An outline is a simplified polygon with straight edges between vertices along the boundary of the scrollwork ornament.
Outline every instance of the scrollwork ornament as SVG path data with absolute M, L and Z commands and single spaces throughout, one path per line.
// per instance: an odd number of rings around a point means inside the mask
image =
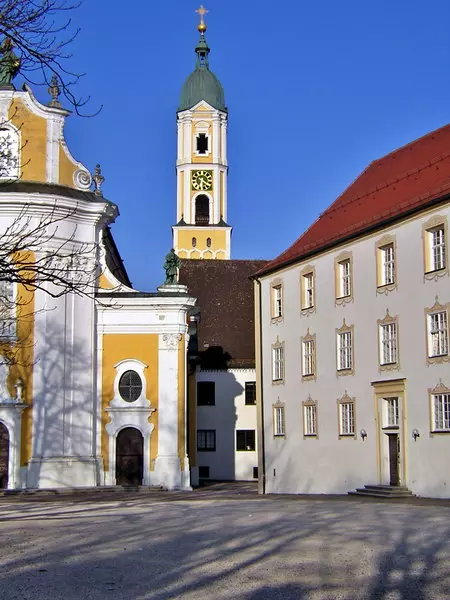
M 74 177 L 74 182 L 77 187 L 84 190 L 89 190 L 92 184 L 92 178 L 91 174 L 87 171 L 82 169 L 80 169 L 75 172 Z

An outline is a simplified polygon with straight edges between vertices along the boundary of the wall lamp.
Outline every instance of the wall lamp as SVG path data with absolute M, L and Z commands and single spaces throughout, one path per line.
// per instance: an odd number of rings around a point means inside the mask
M 365 429 L 361 429 L 360 431 L 360 435 L 363 441 L 365 441 L 366 436 L 367 438 L 367 433 Z
M 412 436 L 415 442 L 420 436 L 420 433 L 418 429 L 416 429 L 416 428 L 412 430 Z

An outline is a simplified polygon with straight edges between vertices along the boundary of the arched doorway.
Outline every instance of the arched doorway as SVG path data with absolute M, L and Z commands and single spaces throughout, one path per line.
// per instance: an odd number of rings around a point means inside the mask
M 0 423 L 0 489 L 5 489 L 8 487 L 9 467 L 9 434 L 8 430 L 4 424 Z
M 143 437 L 140 431 L 135 428 L 129 427 L 121 430 L 117 436 L 116 445 L 116 481 L 117 485 L 142 485 L 143 475 Z

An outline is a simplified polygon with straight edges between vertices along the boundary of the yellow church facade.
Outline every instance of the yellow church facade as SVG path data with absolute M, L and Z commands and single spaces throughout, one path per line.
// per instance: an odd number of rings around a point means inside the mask
M 18 92 L 11 86 L 0 89 L 0 140 L 3 150 L 0 168 L 0 230 L 11 247 L 10 259 L 17 274 L 16 281 L 2 281 L 2 297 L 12 300 L 0 313 L 0 487 L 5 489 L 83 487 L 109 485 L 155 485 L 170 488 L 190 489 L 189 463 L 186 446 L 186 373 L 187 313 L 195 302 L 181 285 L 165 285 L 150 294 L 132 289 L 108 226 L 118 215 L 117 206 L 102 197 L 100 169 L 92 176 L 83 164 L 73 158 L 64 139 L 64 123 L 68 114 L 54 97 L 48 106 L 37 101 L 28 87 Z M 14 251 L 20 231 L 23 250 Z M 31 248 L 24 248 L 28 234 Z

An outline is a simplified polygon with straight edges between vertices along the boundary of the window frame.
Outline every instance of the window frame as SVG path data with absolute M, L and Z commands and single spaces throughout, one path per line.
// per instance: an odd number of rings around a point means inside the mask
M 271 318 L 272 322 L 279 322 L 283 320 L 284 305 L 283 300 L 284 300 L 283 295 L 283 283 L 281 279 L 277 279 L 272 281 L 270 285 Z
M 285 347 L 284 342 L 277 341 L 276 343 L 272 345 L 272 385 L 278 385 L 284 383 L 285 379 Z M 276 355 L 278 352 L 280 355 L 277 359 Z M 277 374 L 280 377 L 276 377 Z
M 430 434 L 430 437 L 445 435 L 450 434 L 450 422 L 448 428 L 444 428 L 436 427 L 436 399 L 442 397 L 442 398 L 446 397 L 445 401 L 448 403 L 447 411 L 448 417 L 446 418 L 450 421 L 450 389 L 440 380 L 438 384 L 433 388 L 428 389 L 429 399 Z
M 273 431 L 273 438 L 286 438 L 286 423 L 285 404 L 278 402 L 272 405 Z
M 401 398 L 398 396 L 387 396 L 383 398 L 384 402 L 383 419 L 383 430 L 388 430 L 393 429 L 398 430 L 400 427 L 400 412 Z M 392 414 L 396 417 L 391 422 L 390 417 Z
M 349 396 L 346 391 L 342 397 L 337 399 L 338 421 L 338 439 L 357 439 L 356 428 L 356 405 L 355 398 Z M 352 412 L 351 416 L 353 427 L 353 431 L 345 431 L 343 426 L 344 422 L 343 408 L 348 406 L 352 406 L 351 412 Z
M 302 403 L 303 431 L 303 438 L 306 439 L 318 439 L 318 403 L 311 398 L 311 396 L 308 396 L 308 399 Z M 313 424 L 313 428 L 309 427 Z
M 303 269 L 300 274 L 300 304 L 301 310 L 303 314 L 307 314 L 315 311 L 316 305 L 316 277 L 315 266 L 309 265 Z M 309 289 L 311 292 L 311 300 L 309 303 L 307 294 Z M 307 284 L 308 278 L 311 278 L 311 287 L 308 287 Z
M 235 451 L 238 452 L 256 452 L 256 429 L 236 429 L 235 434 L 235 444 L 236 442 Z M 239 445 L 243 445 L 238 443 L 238 438 L 239 434 L 243 434 L 244 440 L 244 448 L 239 448 Z M 248 436 L 253 443 L 248 445 L 247 441 Z
M 375 245 L 376 265 L 376 288 L 377 294 L 386 294 L 398 288 L 398 277 L 397 254 L 397 247 L 395 235 L 389 234 L 390 235 L 385 235 L 377 241 Z M 393 256 L 392 263 L 393 280 L 389 282 L 386 278 L 386 252 L 388 248 L 392 248 L 392 252 Z
M 354 288 L 353 265 L 353 257 L 352 252 L 344 251 L 334 258 L 335 276 L 335 305 L 342 305 L 354 301 Z M 348 272 L 345 276 L 343 272 L 344 265 L 348 265 Z M 344 289 L 345 278 L 347 279 L 348 290 Z
M 302 379 L 303 381 L 312 380 L 316 380 L 316 373 L 317 365 L 316 361 L 317 357 L 316 350 L 316 335 L 310 333 L 309 328 L 308 328 L 305 336 L 301 338 L 301 365 Z M 310 360 L 310 368 L 307 372 L 306 357 L 308 356 Z M 310 352 L 306 355 L 306 350 L 307 346 L 310 347 Z
M 247 406 L 255 406 L 257 403 L 257 396 L 256 381 L 246 381 L 245 384 L 244 388 L 245 404 Z M 249 393 L 248 390 L 253 390 Z
M 353 375 L 355 366 L 354 339 L 354 325 L 348 326 L 343 318 L 343 324 L 340 329 L 336 329 L 336 371 L 339 376 Z M 350 335 L 350 344 L 344 348 L 350 348 L 350 366 L 342 366 L 341 360 L 343 348 L 340 341 L 344 339 L 344 335 Z
M 215 429 L 197 429 L 197 452 L 215 452 L 217 448 L 217 438 Z M 213 443 L 208 448 L 208 433 L 212 436 Z M 204 447 L 200 445 L 199 434 L 204 436 Z
M 426 346 L 426 361 L 427 365 L 432 364 L 438 364 L 446 362 L 450 362 L 450 326 L 449 322 L 450 310 L 450 303 L 442 305 L 439 302 L 438 296 L 436 299 L 435 304 L 430 308 L 425 308 L 425 324 Z M 443 312 L 446 317 L 446 329 L 445 327 L 447 352 L 442 354 L 433 354 L 432 349 L 433 343 L 430 322 L 432 317 Z
M 378 334 L 378 363 L 379 371 L 399 370 L 400 364 L 399 330 L 398 316 L 393 317 L 389 314 L 389 310 L 387 308 L 385 318 L 377 320 Z M 389 350 L 392 354 L 393 352 L 395 360 L 387 361 L 384 360 L 385 356 L 385 351 L 387 344 L 390 341 L 385 339 L 385 333 L 389 331 L 388 328 L 393 328 L 395 332 L 394 343 L 394 348 Z
M 449 263 L 448 248 L 449 242 L 447 217 L 443 215 L 435 215 L 422 225 L 423 252 L 424 268 L 424 280 L 435 280 L 449 273 Z M 438 230 L 443 230 L 443 252 L 442 250 L 443 265 L 439 267 L 434 262 L 433 247 L 433 234 Z
M 196 381 L 196 394 L 197 406 L 216 406 L 216 400 L 215 381 L 208 380 L 202 381 Z M 199 388 L 206 389 L 208 386 L 212 391 L 212 401 L 206 401 L 199 402 L 200 395 L 199 392 Z M 206 395 L 211 396 L 211 391 Z M 207 394 L 204 391 L 203 394 Z

